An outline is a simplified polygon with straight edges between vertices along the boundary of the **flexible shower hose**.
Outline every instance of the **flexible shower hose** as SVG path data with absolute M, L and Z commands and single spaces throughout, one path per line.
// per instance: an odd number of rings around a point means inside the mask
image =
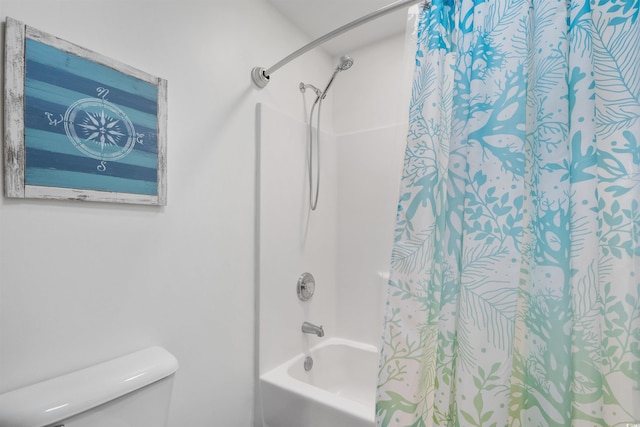
M 309 190 L 310 192 L 309 197 L 311 211 L 315 211 L 317 206 L 319 193 L 320 181 L 320 121 L 322 100 L 323 96 L 318 96 L 311 109 L 309 123 L 309 145 L 308 149 L 309 171 Z M 316 105 L 318 106 L 316 125 L 316 153 L 317 151 L 316 160 L 316 181 L 315 196 L 314 198 L 313 183 L 313 115 Z

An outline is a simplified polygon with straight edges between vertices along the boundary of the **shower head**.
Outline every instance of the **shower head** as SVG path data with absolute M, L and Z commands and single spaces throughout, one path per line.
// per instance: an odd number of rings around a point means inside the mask
M 345 55 L 340 58 L 340 62 L 337 68 L 338 68 L 339 71 L 343 71 L 348 70 L 352 66 L 354 62 L 352 58 L 348 55 Z
M 340 61 L 324 90 L 321 97 L 323 99 L 325 98 L 328 90 L 336 76 L 340 71 L 348 70 L 352 66 L 354 62 L 352 58 L 348 55 L 345 55 L 340 58 Z

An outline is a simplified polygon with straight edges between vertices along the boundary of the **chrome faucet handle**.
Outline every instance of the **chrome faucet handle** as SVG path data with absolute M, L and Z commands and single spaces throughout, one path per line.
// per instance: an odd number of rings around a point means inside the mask
M 299 278 L 297 284 L 297 292 L 298 298 L 302 301 L 307 301 L 313 296 L 315 289 L 315 280 L 313 276 L 309 273 L 303 273 Z

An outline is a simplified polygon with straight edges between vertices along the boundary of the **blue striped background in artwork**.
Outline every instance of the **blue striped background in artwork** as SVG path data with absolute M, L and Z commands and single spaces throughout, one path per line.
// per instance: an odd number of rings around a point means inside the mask
M 56 126 L 49 125 L 49 119 L 45 113 L 48 112 L 53 114 L 51 120 L 60 120 L 66 110 L 67 106 L 46 101 L 40 98 L 29 97 L 25 98 L 26 111 L 25 118 L 25 127 L 28 129 L 35 129 L 56 134 L 66 135 L 62 122 Z M 137 132 L 144 134 L 143 145 L 137 145 L 133 151 L 142 151 L 152 153 L 157 153 L 157 129 L 146 127 L 148 121 L 134 121 L 132 116 L 125 111 L 131 120 Z M 67 138 L 63 143 L 68 143 L 73 146 Z M 62 111 L 62 113 L 53 113 L 52 112 Z
M 79 92 L 72 91 L 52 84 L 27 78 L 25 81 L 25 86 L 28 87 L 32 97 L 44 99 L 51 103 L 57 103 L 63 106 L 70 99 L 98 99 Z M 118 105 L 121 110 L 125 112 L 131 121 L 149 127 L 156 127 L 156 111 L 149 113 L 143 111 L 139 109 L 134 109 L 127 106 L 115 103 L 108 99 L 111 104 Z
M 43 64 L 32 60 L 28 60 L 26 66 L 27 71 L 26 78 L 32 81 L 45 83 L 84 95 L 79 97 L 97 97 L 97 92 L 96 88 L 105 87 L 106 83 L 82 77 L 64 70 L 58 69 L 52 66 Z M 134 110 L 151 114 L 155 116 L 157 113 L 157 100 L 150 99 L 121 90 L 114 87 L 109 87 L 109 92 L 107 98 L 110 102 L 118 105 L 122 107 L 128 107 Z
M 57 134 L 28 127 L 25 131 L 25 137 L 30 139 L 29 149 L 47 151 L 53 155 L 58 154 L 70 156 L 77 156 L 78 151 L 69 141 L 65 133 Z M 146 153 L 140 150 L 133 150 L 130 154 L 117 162 L 112 162 L 108 164 L 118 163 L 152 169 L 156 167 L 157 161 L 157 156 L 153 153 Z M 99 164 L 98 160 L 92 159 L 93 164 Z M 51 147 L 55 147 L 55 152 L 51 152 Z
M 119 89 L 127 93 L 133 94 L 153 100 L 157 99 L 157 91 L 154 85 L 139 79 L 124 74 L 112 68 L 101 65 L 77 56 L 66 53 L 54 47 L 28 38 L 26 42 L 27 56 L 27 62 L 32 61 L 42 63 L 79 77 L 94 80 L 99 76 L 98 82 L 100 86 Z M 92 91 L 91 95 L 95 95 L 95 91 Z
M 33 185 L 152 195 L 157 195 L 157 147 L 158 143 L 157 126 L 158 91 L 156 86 L 113 69 L 70 54 L 48 45 L 27 38 L 26 47 L 25 117 L 26 168 L 25 179 L 26 185 Z M 70 105 L 81 99 L 98 97 L 98 87 L 110 90 L 105 99 L 123 111 L 131 121 L 137 134 L 143 134 L 142 144 L 136 144 L 131 152 L 124 158 L 106 163 L 106 171 L 100 172 L 97 168 L 101 160 L 87 157 L 77 149 L 67 136 L 61 119 Z M 49 120 L 60 121 L 55 124 Z M 87 145 L 94 143 L 86 140 Z
M 125 174 L 142 181 L 154 181 L 158 172 L 152 168 L 146 168 L 133 165 L 129 165 L 118 162 L 109 162 L 105 171 L 94 175 L 107 176 L 121 176 Z M 73 172 L 90 173 L 94 174 L 97 169 L 98 162 L 96 160 L 89 158 L 78 159 L 76 155 L 58 154 L 55 158 L 56 164 L 61 170 Z M 45 169 L 52 163 L 49 159 L 51 152 L 32 148 L 28 148 L 26 152 L 31 158 L 32 168 L 37 169 Z
M 157 195 L 157 184 L 146 181 L 129 180 L 115 176 L 102 176 L 78 172 L 32 168 L 27 171 L 25 178 L 29 178 L 31 185 L 64 188 L 78 188 L 77 183 L 83 181 L 85 188 L 94 191 L 99 191 L 118 192 L 119 187 L 127 190 L 123 192 L 129 193 L 154 196 Z

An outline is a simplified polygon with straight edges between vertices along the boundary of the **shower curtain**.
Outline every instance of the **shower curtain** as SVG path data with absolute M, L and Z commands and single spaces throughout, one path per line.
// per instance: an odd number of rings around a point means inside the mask
M 406 154 L 398 208 L 381 353 L 376 409 L 378 426 L 640 426 L 640 19 L 640 0 L 434 0 L 421 12 Z

